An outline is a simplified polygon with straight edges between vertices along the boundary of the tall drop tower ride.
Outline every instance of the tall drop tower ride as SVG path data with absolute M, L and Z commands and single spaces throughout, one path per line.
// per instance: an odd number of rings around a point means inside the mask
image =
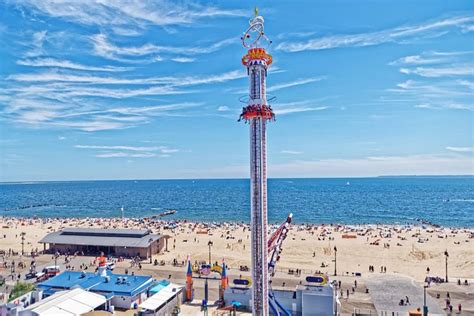
M 266 136 L 266 125 L 268 121 L 274 120 L 274 114 L 267 101 L 266 90 L 266 84 L 267 70 L 272 62 L 272 58 L 261 45 L 261 41 L 271 42 L 264 33 L 264 18 L 258 15 L 257 8 L 254 17 L 249 21 L 250 25 L 241 39 L 244 47 L 248 48 L 248 52 L 242 59 L 242 64 L 246 66 L 249 79 L 249 94 L 247 106 L 243 108 L 240 118 L 250 124 L 250 142 L 251 220 L 251 230 L 252 292 L 253 315 L 262 316 L 269 316 L 269 305 L 268 242 L 267 211 Z

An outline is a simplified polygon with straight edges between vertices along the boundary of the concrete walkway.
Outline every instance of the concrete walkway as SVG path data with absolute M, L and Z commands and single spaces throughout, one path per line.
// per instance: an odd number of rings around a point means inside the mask
M 419 308 L 422 310 L 423 306 L 423 288 L 412 279 L 408 277 L 395 274 L 379 274 L 375 275 L 370 275 L 366 280 L 366 285 L 369 289 L 372 300 L 379 315 L 386 310 L 388 315 L 392 315 L 392 312 L 398 312 L 402 314 L 407 314 L 409 310 L 413 310 Z M 427 294 L 427 302 L 428 310 L 430 315 L 436 314 L 445 315 L 445 311 L 443 311 L 435 300 Z M 405 299 L 407 295 L 411 304 L 400 306 L 399 303 L 401 299 Z

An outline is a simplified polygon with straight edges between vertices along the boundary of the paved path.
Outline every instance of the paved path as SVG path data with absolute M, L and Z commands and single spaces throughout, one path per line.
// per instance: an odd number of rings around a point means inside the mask
M 395 274 L 379 274 L 377 275 L 372 275 L 366 279 L 366 285 L 370 292 L 372 300 L 379 315 L 382 311 L 399 312 L 405 314 L 410 310 L 419 308 L 423 309 L 423 288 L 412 279 L 408 277 Z M 435 314 L 444 315 L 446 314 L 439 306 L 435 300 L 427 294 L 427 303 L 430 316 L 431 315 Z M 399 306 L 399 303 L 402 298 L 405 299 L 405 295 L 409 297 L 410 305 Z

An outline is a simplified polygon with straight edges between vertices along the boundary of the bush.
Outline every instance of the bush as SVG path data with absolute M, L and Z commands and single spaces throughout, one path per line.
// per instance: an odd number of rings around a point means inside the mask
M 35 285 L 31 283 L 28 283 L 18 282 L 13 288 L 11 293 L 10 294 L 9 299 L 10 301 L 15 299 L 23 295 L 24 294 L 34 290 L 35 289 Z

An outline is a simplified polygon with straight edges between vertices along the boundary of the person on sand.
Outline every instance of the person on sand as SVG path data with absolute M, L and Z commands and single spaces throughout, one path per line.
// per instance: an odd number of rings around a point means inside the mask
M 409 299 L 409 297 L 408 296 L 404 297 L 406 298 L 406 305 L 411 305 Z

